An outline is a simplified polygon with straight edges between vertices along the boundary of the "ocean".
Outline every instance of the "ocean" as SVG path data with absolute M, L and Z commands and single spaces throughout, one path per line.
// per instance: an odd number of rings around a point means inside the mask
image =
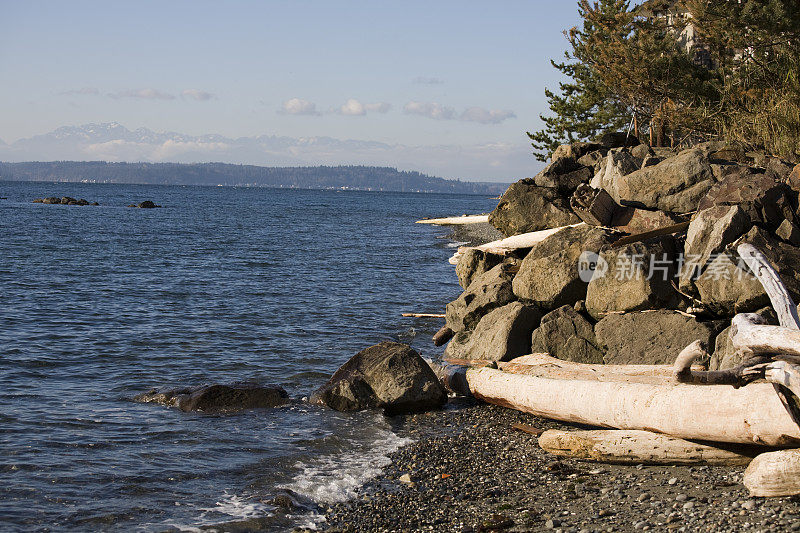
M 304 399 L 357 351 L 384 340 L 404 341 L 428 357 L 439 353 L 429 339 L 442 324 L 441 319 L 401 318 L 401 312 L 438 312 L 461 291 L 448 257 L 454 252 L 447 229 L 413 223 L 422 217 L 487 212 L 497 203 L 483 196 L 247 188 L 24 182 L 0 182 L 0 241 L 0 531 L 163 531 L 252 519 L 277 532 L 301 525 L 320 525 L 321 517 L 312 510 L 284 511 L 271 503 L 274 496 L 289 489 L 311 508 L 346 499 L 388 463 L 387 454 L 411 441 L 402 425 L 378 412 L 340 413 L 301 402 L 274 409 L 219 415 L 181 412 L 175 408 L 132 402 L 134 395 L 151 390 L 247 380 L 283 386 L 292 398 Z M 100 207 L 33 204 L 34 197 L 67 196 L 100 202 Z M 164 208 L 146 210 L 124 206 L 150 199 Z

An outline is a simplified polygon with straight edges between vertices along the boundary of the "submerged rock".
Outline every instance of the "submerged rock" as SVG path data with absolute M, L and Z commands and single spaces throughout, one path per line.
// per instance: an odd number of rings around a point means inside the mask
M 130 207 L 141 208 L 147 209 L 152 208 L 159 208 L 163 206 L 161 206 L 156 204 L 152 201 L 148 200 L 141 202 L 138 204 L 131 204 L 126 207 Z
M 384 342 L 359 352 L 338 369 L 326 384 L 312 394 L 310 402 L 327 406 L 338 411 L 353 411 L 372 408 L 382 408 L 390 415 L 429 410 L 440 407 L 447 400 L 447 395 L 433 371 L 417 352 L 407 345 L 393 342 Z
M 276 407 L 290 402 L 287 392 L 281 387 L 274 385 L 263 386 L 255 383 L 246 382 L 227 384 L 219 384 L 172 390 L 161 392 L 153 391 L 135 396 L 134 401 L 149 403 L 157 403 L 162 405 L 178 407 L 181 411 L 199 411 L 211 413 L 236 411 L 248 409 Z

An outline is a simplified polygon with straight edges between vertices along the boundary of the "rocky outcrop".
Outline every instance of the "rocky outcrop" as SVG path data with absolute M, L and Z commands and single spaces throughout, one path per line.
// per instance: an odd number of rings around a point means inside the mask
M 615 178 L 612 183 L 603 186 L 619 204 L 676 213 L 686 213 L 696 210 L 699 200 L 704 197 L 715 181 L 709 161 L 700 149 L 689 149 L 659 163 Z
M 489 222 L 502 233 L 507 236 L 563 226 L 580 222 L 579 218 L 573 213 L 569 206 L 569 200 L 559 192 L 557 188 L 543 187 L 538 186 L 533 179 L 524 179 L 511 185 L 501 198 L 497 206 L 489 215 Z
M 126 207 L 142 208 L 144 209 L 159 208 L 163 206 L 157 205 L 152 201 L 148 200 L 147 200 L 142 202 L 138 204 L 131 204 Z
M 39 203 L 53 205 L 69 205 L 86 206 L 88 205 L 97 206 L 100 204 L 96 202 L 90 202 L 84 199 L 77 199 L 70 197 L 48 197 L 44 198 L 37 198 L 33 200 L 33 203 Z
M 446 306 L 446 325 L 455 332 L 473 329 L 484 315 L 497 308 L 516 300 L 512 288 L 512 280 L 514 275 L 509 264 L 500 264 L 473 279 L 467 289 L 457 299 Z
M 631 234 L 643 233 L 679 223 L 685 220 L 681 217 L 660 211 L 654 211 L 629 207 L 620 207 L 616 209 L 609 225 L 620 231 Z
M 597 344 L 592 324 L 571 306 L 565 305 L 543 316 L 539 327 L 534 330 L 531 340 L 531 353 L 547 353 L 554 357 L 565 360 L 583 363 L 603 363 L 603 354 Z
M 418 353 L 407 345 L 391 342 L 384 342 L 359 352 L 338 369 L 326 384 L 319 389 L 311 396 L 310 401 L 320 405 L 325 405 L 337 411 L 351 411 L 375 408 L 381 408 L 390 415 L 428 410 L 440 407 L 446 400 L 447 396 L 439 381 L 431 369 Z
M 704 210 L 714 206 L 723 205 L 729 206 L 734 205 L 739 206 L 753 223 L 759 223 L 775 229 L 785 219 L 794 220 L 796 205 L 790 194 L 790 189 L 785 185 L 766 175 L 748 167 L 733 166 L 729 174 L 713 185 L 708 192 L 698 203 L 698 210 Z
M 616 187 L 615 183 L 626 175 L 635 172 L 641 168 L 642 161 L 634 156 L 627 150 L 610 150 L 605 160 L 601 165 L 601 169 L 591 182 L 592 187 L 605 189 L 614 198 L 617 203 L 620 203 L 619 199 L 614 193 Z
M 500 264 L 504 260 L 501 256 L 485 252 L 475 248 L 469 248 L 460 256 L 456 265 L 456 273 L 460 284 L 462 288 L 467 289 L 475 277 L 479 276 L 490 270 Z
M 177 389 L 161 392 L 153 391 L 136 396 L 134 400 L 139 402 L 152 403 L 177 407 L 183 411 L 199 411 L 209 413 L 231 412 L 249 409 L 278 407 L 290 402 L 287 392 L 281 387 L 272 385 L 264 386 L 249 382 L 210 385 L 191 388 Z
M 727 253 L 723 253 L 716 256 L 706 267 L 703 273 L 693 283 L 704 306 L 719 316 L 726 316 L 731 317 L 738 313 L 745 312 L 751 312 L 764 306 L 769 302 L 768 298 L 760 283 L 743 265 L 739 266 L 739 261 Z
M 693 341 L 701 340 L 711 347 L 720 328 L 719 324 L 698 322 L 693 318 L 685 316 L 673 311 L 663 310 L 607 315 L 595 325 L 595 333 L 598 344 L 605 351 L 604 360 L 606 364 L 672 364 L 680 351 Z
M 522 300 L 530 302 L 543 310 L 551 310 L 564 305 L 571 305 L 578 300 L 585 299 L 588 280 L 581 279 L 578 264 L 580 256 L 586 251 L 597 253 L 601 247 L 609 242 L 609 231 L 600 228 L 586 225 L 580 225 L 562 229 L 534 246 L 522 262 L 519 271 L 513 281 L 513 293 Z
M 495 309 L 483 317 L 472 332 L 464 332 L 460 335 L 456 335 L 445 350 L 445 356 L 468 359 L 478 359 L 494 361 L 506 361 L 530 353 L 532 332 L 539 324 L 542 314 L 535 308 L 518 302 L 514 302 L 499 308 Z
M 672 283 L 676 276 L 675 265 L 675 239 L 669 235 L 643 242 L 634 243 L 601 252 L 600 257 L 609 268 L 604 274 L 598 271 L 589 283 L 586 296 L 586 308 L 595 319 L 599 319 L 609 313 L 635 311 L 663 308 L 675 308 L 681 301 L 680 295 L 674 290 Z

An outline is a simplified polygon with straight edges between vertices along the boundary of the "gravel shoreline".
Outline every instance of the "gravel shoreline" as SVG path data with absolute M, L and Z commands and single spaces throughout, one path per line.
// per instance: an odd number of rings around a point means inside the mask
M 395 531 L 454 531 L 458 532 L 551 530 L 567 532 L 618 531 L 800 531 L 800 497 L 767 499 L 750 497 L 741 482 L 744 467 L 688 467 L 608 465 L 558 458 L 539 449 L 535 436 L 511 428 L 517 421 L 543 429 L 575 427 L 499 407 L 457 398 L 445 410 L 391 419 L 398 434 L 411 436 L 416 441 L 391 455 L 392 462 L 381 475 L 360 489 L 356 499 L 324 509 L 328 532 Z

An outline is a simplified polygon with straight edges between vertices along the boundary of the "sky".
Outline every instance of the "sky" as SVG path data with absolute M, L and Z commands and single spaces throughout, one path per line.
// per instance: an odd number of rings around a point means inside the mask
M 544 88 L 557 86 L 560 74 L 550 66 L 550 58 L 561 58 L 567 43 L 561 31 L 578 23 L 576 3 L 537 0 L 481 2 L 468 1 L 225 1 L 49 2 L 0 0 L 0 139 L 10 144 L 66 126 L 115 122 L 131 130 L 139 128 L 197 136 L 216 133 L 228 139 L 266 135 L 295 138 L 328 137 L 339 140 L 375 141 L 386 147 L 368 157 L 358 151 L 329 154 L 332 163 L 380 163 L 452 178 L 510 181 L 533 174 L 540 166 L 531 154 L 525 131 L 540 128 L 539 114 L 547 112 Z M 170 159 L 143 150 L 104 154 L 109 159 Z M 237 151 L 244 163 L 270 164 L 269 155 Z M 227 161 L 235 156 L 217 146 L 216 152 L 192 157 Z M 308 161 L 326 161 L 324 151 L 303 153 Z M 25 157 L 37 156 L 30 145 Z M 0 158 L 13 159 L 8 149 Z M 86 159 L 86 153 L 77 153 L 75 159 Z M 39 158 L 49 156 L 44 146 Z

